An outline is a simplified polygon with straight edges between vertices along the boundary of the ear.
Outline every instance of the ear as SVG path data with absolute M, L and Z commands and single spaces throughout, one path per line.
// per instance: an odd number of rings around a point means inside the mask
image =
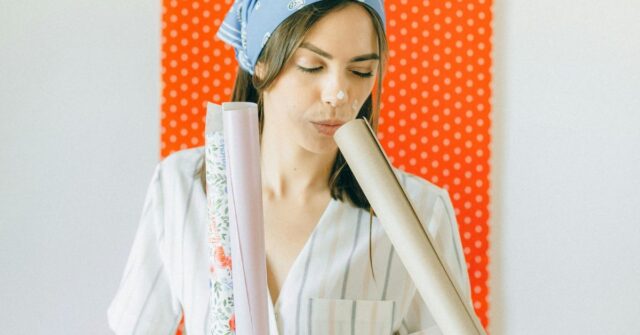
M 264 78 L 265 74 L 265 67 L 264 63 L 260 62 L 257 62 L 254 69 L 254 74 L 257 78 L 261 80 Z

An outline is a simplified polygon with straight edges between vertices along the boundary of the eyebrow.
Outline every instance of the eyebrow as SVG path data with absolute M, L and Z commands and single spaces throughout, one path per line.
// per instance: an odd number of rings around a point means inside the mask
M 310 43 L 304 42 L 299 46 L 309 50 L 325 58 L 333 59 L 333 56 Z M 370 60 L 379 60 L 379 55 L 375 53 L 366 54 L 354 57 L 349 61 L 351 63 L 356 62 L 360 62 Z

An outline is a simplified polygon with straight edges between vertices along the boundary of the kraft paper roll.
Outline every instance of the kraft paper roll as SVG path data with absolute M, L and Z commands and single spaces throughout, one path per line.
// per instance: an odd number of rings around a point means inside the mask
M 340 150 L 379 219 L 398 255 L 416 286 L 419 293 L 427 305 L 439 327 L 445 335 L 485 335 L 485 332 L 470 304 L 454 280 L 428 234 L 420 220 L 392 169 L 391 165 L 368 122 L 364 119 L 356 119 L 345 124 L 336 131 L 334 138 Z
M 257 104 L 248 102 L 222 103 L 224 135 L 227 158 L 226 162 L 228 187 L 229 217 L 233 264 L 232 268 L 233 282 L 233 290 L 236 320 L 236 333 L 240 335 L 263 334 L 269 332 L 266 263 L 266 255 L 264 237 L 259 129 Z

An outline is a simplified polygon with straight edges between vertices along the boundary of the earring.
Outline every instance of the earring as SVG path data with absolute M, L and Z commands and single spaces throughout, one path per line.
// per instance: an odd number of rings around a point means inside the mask
M 339 100 L 343 99 L 345 95 L 345 93 L 341 90 L 337 93 L 336 98 Z

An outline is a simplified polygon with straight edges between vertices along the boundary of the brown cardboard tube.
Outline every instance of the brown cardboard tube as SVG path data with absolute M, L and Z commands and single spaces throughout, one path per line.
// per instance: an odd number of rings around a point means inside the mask
M 427 305 L 439 327 L 445 335 L 485 335 L 485 331 L 478 319 L 469 301 L 457 285 L 439 252 L 434 246 L 430 237 L 398 180 L 375 134 L 365 119 L 356 119 L 345 124 L 336 131 L 334 138 L 356 179 L 376 213 L 380 222 L 421 296 Z

